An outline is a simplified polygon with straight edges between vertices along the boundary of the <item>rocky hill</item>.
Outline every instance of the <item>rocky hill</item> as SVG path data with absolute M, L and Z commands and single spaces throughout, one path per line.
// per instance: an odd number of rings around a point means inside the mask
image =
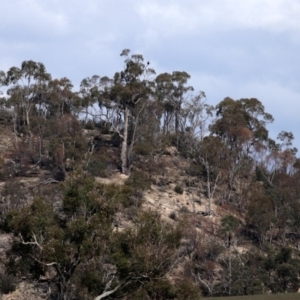
M 261 285 L 261 280 L 268 272 L 275 284 L 284 279 L 286 289 L 295 290 L 298 285 L 293 286 L 298 279 L 292 276 L 291 271 L 287 269 L 287 275 L 281 275 L 279 267 L 290 266 L 291 262 L 298 263 L 297 254 L 298 249 L 290 232 L 286 231 L 285 243 L 280 239 L 280 230 L 270 228 L 266 231 L 263 244 L 259 242 L 254 228 L 249 225 L 247 211 L 242 211 L 231 203 L 222 203 L 213 198 L 209 199 L 205 190 L 205 181 L 198 175 L 190 174 L 191 161 L 181 155 L 175 146 L 170 146 L 152 157 L 152 166 L 156 170 L 149 175 L 142 168 L 148 164 L 149 157 L 142 155 L 137 156 L 135 164 L 130 176 L 122 174 L 113 163 L 117 150 L 109 142 L 97 146 L 102 152 L 110 155 L 111 163 L 106 165 L 101 176 L 94 176 L 95 185 L 110 187 L 110 192 L 119 190 L 122 198 L 128 187 L 135 189 L 128 203 L 117 209 L 112 220 L 112 234 L 135 229 L 135 218 L 144 211 L 156 214 L 162 222 L 174 228 L 180 228 L 180 241 L 173 254 L 172 263 L 164 272 L 164 286 L 154 287 L 157 293 L 166 293 L 170 299 L 181 299 L 180 288 L 175 292 L 174 286 L 184 285 L 191 295 L 186 299 L 197 299 L 202 295 L 248 294 L 269 292 L 272 282 Z M 0 252 L 3 269 L 1 282 L 8 281 L 7 285 L 16 285 L 16 290 L 7 295 L 3 295 L 3 299 L 48 299 L 55 289 L 56 269 L 47 270 L 47 263 L 42 263 L 44 269 L 38 278 L 23 275 L 19 265 L 10 266 L 10 254 L 16 259 L 22 259 L 22 253 L 12 251 L 15 243 L 21 243 L 39 247 L 38 238 L 33 235 L 26 242 L 16 230 L 6 224 L 11 211 L 21 211 L 32 204 L 36 198 L 43 197 L 63 219 L 62 198 L 66 196 L 63 191 L 77 175 L 80 181 L 75 184 L 80 185 L 89 171 L 69 170 L 63 181 L 55 180 L 53 171 L 32 163 L 16 161 L 13 154 L 16 147 L 13 134 L 8 130 L 2 133 L 1 148 L 2 169 L 10 173 L 4 174 L 0 183 L 2 231 L 0 235 Z M 84 134 L 87 144 L 90 140 L 97 141 L 105 139 L 110 140 L 111 136 L 102 134 L 94 130 L 85 130 Z M 139 288 L 128 299 L 139 297 L 140 293 L 150 293 Z M 220 186 L 215 195 L 218 196 L 223 193 L 224 186 Z M 87 165 L 88 157 L 81 161 L 82 166 Z M 243 183 L 252 186 L 249 180 L 245 178 Z M 87 292 L 81 299 L 90 299 Z M 23 171 L 18 174 L 14 173 L 16 168 Z M 237 189 L 232 193 L 239 195 L 241 191 Z M 112 198 L 120 196 L 113 192 Z M 266 266 L 273 261 L 273 266 Z M 258 185 L 264 184 L 258 181 Z M 281 264 L 277 268 L 276 263 Z
M 0 289 L 3 299 L 95 299 L 152 299 L 197 300 L 202 297 L 246 295 L 297 291 L 300 284 L 300 162 L 293 144 L 293 132 L 281 131 L 275 141 L 268 135 L 268 124 L 275 121 L 257 98 L 232 99 L 228 97 L 215 106 L 206 103 L 205 92 L 193 93 L 193 87 L 188 86 L 189 74 L 183 71 L 155 75 L 155 71 L 144 60 L 142 55 L 129 55 L 130 51 L 126 48 L 120 55 L 125 58 L 123 70 L 115 73 L 114 78 L 94 76 L 83 79 L 78 90 L 74 91 L 71 81 L 67 78 L 53 79 L 42 63 L 24 61 L 21 66 L 0 72 L 0 87 L 4 87 L 0 100 Z

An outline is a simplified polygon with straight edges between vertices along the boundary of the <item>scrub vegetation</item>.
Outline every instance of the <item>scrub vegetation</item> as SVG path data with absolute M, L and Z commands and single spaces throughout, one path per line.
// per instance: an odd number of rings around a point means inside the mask
M 0 232 L 0 294 L 17 293 L 25 283 L 37 296 L 18 296 L 29 299 L 95 299 L 158 299 L 190 300 L 208 297 L 230 297 L 222 299 L 299 299 L 296 293 L 300 286 L 300 161 L 293 143 L 293 132 L 281 131 L 275 140 L 269 136 L 268 125 L 275 120 L 265 109 L 261 101 L 255 98 L 232 99 L 227 97 L 214 107 L 206 101 L 205 92 L 195 90 L 189 83 L 190 75 L 184 71 L 158 74 L 140 54 L 132 54 L 126 48 L 121 54 L 124 65 L 112 78 L 96 75 L 83 79 L 77 91 L 68 78 L 53 79 L 41 62 L 28 61 L 0 73 Z

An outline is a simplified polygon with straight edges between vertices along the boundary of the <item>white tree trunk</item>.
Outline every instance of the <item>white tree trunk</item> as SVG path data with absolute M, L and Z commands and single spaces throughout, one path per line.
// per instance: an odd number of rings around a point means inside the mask
M 128 166 L 128 136 L 129 118 L 129 111 L 128 107 L 125 107 L 124 114 L 124 132 L 122 144 L 121 153 L 121 157 L 122 173 L 126 175 L 128 175 L 129 171 Z

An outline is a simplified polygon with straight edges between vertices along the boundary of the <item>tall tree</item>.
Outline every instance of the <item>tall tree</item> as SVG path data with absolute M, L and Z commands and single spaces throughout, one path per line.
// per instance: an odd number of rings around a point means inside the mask
M 193 157 L 199 164 L 203 166 L 204 170 L 205 179 L 206 185 L 206 189 L 208 201 L 208 210 L 209 215 L 212 212 L 211 205 L 216 192 L 217 188 L 224 180 L 225 175 L 228 167 L 228 157 L 229 155 L 228 150 L 225 144 L 219 137 L 213 136 L 206 136 L 199 144 L 198 142 L 198 147 L 193 149 L 194 150 Z
M 6 73 L 5 84 L 9 87 L 7 93 L 9 96 L 9 100 L 14 108 L 15 114 L 15 123 L 19 125 L 25 124 L 30 132 L 30 118 L 31 114 L 36 107 L 35 106 L 39 100 L 44 95 L 47 84 L 51 78 L 50 74 L 46 72 L 45 66 L 41 63 L 32 61 L 24 61 L 21 66 L 21 68 L 15 67 L 10 68 L 8 72 Z
M 64 78 L 52 80 L 50 81 L 48 86 L 49 90 L 48 100 L 45 104 L 47 107 L 47 112 L 49 117 L 54 117 L 58 118 L 66 114 L 76 114 L 76 108 L 79 104 L 79 100 L 77 95 L 72 91 L 73 86 L 71 82 L 68 78 L 64 77 Z
M 264 107 L 260 101 L 254 98 L 246 99 L 234 100 L 230 98 L 226 98 L 216 106 L 217 121 L 211 126 L 211 132 L 220 136 L 228 146 L 231 151 L 246 152 L 248 155 L 251 151 L 253 145 L 259 141 L 266 141 L 268 138 L 268 132 L 266 128 L 267 123 L 273 122 L 273 118 L 271 114 L 266 113 Z
M 125 57 L 125 63 L 124 70 L 120 72 L 116 72 L 112 81 L 107 77 L 98 78 L 97 76 L 93 76 L 92 79 L 86 78 L 81 85 L 81 90 L 86 103 L 93 103 L 96 98 L 100 109 L 99 113 L 91 114 L 109 123 L 112 131 L 116 132 L 122 140 L 121 147 L 121 165 L 122 173 L 129 175 L 131 167 L 131 157 L 133 148 L 136 138 L 136 134 L 141 114 L 150 98 L 154 83 L 151 77 L 156 72 L 149 67 L 149 63 L 145 64 L 143 56 L 139 54 L 134 54 L 129 56 L 130 50 L 125 48 L 120 55 Z M 85 104 L 85 111 L 88 104 Z
M 157 76 L 156 81 L 156 92 L 158 97 L 164 108 L 164 132 L 168 133 L 170 128 L 169 128 L 172 118 L 174 118 L 174 128 L 176 134 L 180 131 L 180 121 L 182 106 L 187 97 L 188 92 L 194 90 L 192 86 L 188 86 L 187 82 L 191 75 L 183 71 L 175 71 L 171 74 L 167 73 L 163 73 Z

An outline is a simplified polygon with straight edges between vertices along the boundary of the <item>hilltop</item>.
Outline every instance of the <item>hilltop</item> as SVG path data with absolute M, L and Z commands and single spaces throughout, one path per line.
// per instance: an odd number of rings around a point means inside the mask
M 296 292 L 300 284 L 299 230 L 300 202 L 300 167 L 297 151 L 293 146 L 293 133 L 284 131 L 280 132 L 276 141 L 269 138 L 267 126 L 274 120 L 257 98 L 234 99 L 226 98 L 215 107 L 208 105 L 203 91 L 195 94 L 188 84 L 189 74 L 184 72 L 163 73 L 157 76 L 141 55 L 131 55 L 127 49 L 121 53 L 125 58 L 125 67 L 112 78 L 95 76 L 83 80 L 79 91 L 74 92 L 71 82 L 67 78 L 53 79 L 41 63 L 26 60 L 20 68 L 14 67 L 6 72 L 1 72 L 1 84 L 7 88 L 6 95 L 0 99 L 0 255 L 1 261 L 0 288 L 4 299 L 21 298 L 30 299 L 196 299 L 209 297 Z

